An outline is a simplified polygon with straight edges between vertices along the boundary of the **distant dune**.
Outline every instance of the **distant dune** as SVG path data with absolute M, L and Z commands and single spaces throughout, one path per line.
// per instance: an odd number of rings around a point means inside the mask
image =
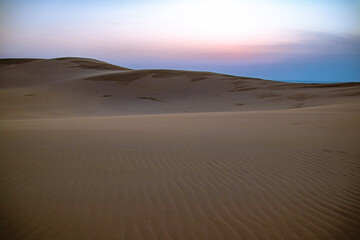
M 235 239 L 321 239 L 325 240 L 360 239 L 360 83 L 316 84 L 298 84 L 204 72 L 169 70 L 134 70 L 113 65 L 97 60 L 81 58 L 58 58 L 54 59 L 0 59 L 0 178 L 1 188 L 0 211 L 0 239 L 126 239 L 230 240 Z
M 46 117 L 75 115 L 79 116 L 153 114 L 162 113 L 203 112 L 219 112 L 282 109 L 298 108 L 347 103 L 359 100 L 360 91 L 360 83 L 318 84 L 305 84 L 287 83 L 205 72 L 196 72 L 172 70 L 133 70 L 109 64 L 96 60 L 81 58 L 58 58 L 54 59 L 0 59 L 0 97 L 1 103 L 0 110 L 2 118 L 41 118 Z

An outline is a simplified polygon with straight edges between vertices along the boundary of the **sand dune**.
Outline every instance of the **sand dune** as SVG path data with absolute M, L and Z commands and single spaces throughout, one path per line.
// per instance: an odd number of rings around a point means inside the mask
M 0 108 L 1 117 L 9 119 L 20 118 L 35 118 L 77 116 L 128 115 L 167 113 L 200 112 L 219 112 L 282 109 L 318 106 L 347 103 L 359 100 L 360 88 L 360 83 L 334 84 L 300 84 L 286 83 L 206 72 L 194 72 L 174 70 L 132 70 L 115 66 L 96 60 L 77 58 L 56 58 L 58 59 L 4 60 L 0 61 L 0 99 L 1 103 Z
M 204 72 L 160 70 L 131 70 L 88 59 L 62 58 L 49 60 L 13 61 L 7 65 L 0 60 L 1 108 L 0 133 L 0 178 L 1 186 L 0 215 L 0 238 L 5 239 L 286 239 L 357 239 L 360 235 L 360 147 L 359 140 L 360 132 L 359 83 L 317 85 L 285 83 Z

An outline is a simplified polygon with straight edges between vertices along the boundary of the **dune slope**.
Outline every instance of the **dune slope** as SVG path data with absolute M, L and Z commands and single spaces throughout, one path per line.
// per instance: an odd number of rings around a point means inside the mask
M 196 72 L 173 70 L 132 70 L 108 64 L 97 60 L 78 58 L 56 58 L 58 59 L 16 60 L 2 60 L 0 63 L 9 62 L 21 62 L 17 64 L 0 64 L 0 111 L 2 118 L 33 118 L 77 116 L 122 115 L 194 112 L 214 112 L 283 109 L 330 105 L 358 101 L 360 93 L 360 83 L 334 84 L 300 84 L 286 83 L 206 72 Z
M 292 84 L 211 73 L 165 70 L 134 70 L 113 66 L 97 60 L 73 58 L 52 59 L 12 60 L 11 64 L 0 64 L 1 101 L 0 138 L 0 239 L 155 239 L 246 239 L 318 239 L 351 240 L 360 238 L 360 143 L 360 118 L 359 83 L 333 84 Z

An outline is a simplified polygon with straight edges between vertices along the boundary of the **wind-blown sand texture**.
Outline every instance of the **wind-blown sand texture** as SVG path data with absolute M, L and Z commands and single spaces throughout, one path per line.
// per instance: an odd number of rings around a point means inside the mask
M 0 239 L 7 239 L 358 239 L 360 235 L 360 83 L 330 84 L 295 84 L 232 76 L 212 73 L 164 70 L 130 70 L 92 59 L 70 58 L 53 59 L 0 59 L 0 181 L 1 185 L 0 212 Z

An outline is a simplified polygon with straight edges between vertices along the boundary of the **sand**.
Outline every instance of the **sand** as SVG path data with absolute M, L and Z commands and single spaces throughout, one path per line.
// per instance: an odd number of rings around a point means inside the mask
M 292 84 L 211 73 L 163 70 L 133 70 L 121 68 L 91 59 L 65 58 L 11 61 L 8 65 L 0 61 L 0 166 L 1 197 L 0 202 L 0 239 L 357 239 L 360 235 L 360 123 L 360 89 L 357 83 L 324 85 Z

